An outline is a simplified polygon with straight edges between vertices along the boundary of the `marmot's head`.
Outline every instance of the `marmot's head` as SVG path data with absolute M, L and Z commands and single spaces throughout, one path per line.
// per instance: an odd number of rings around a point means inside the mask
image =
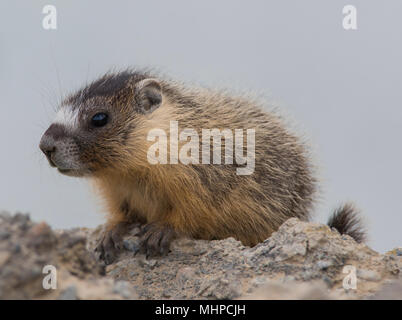
M 62 103 L 54 121 L 43 135 L 39 146 L 46 156 L 51 166 L 55 167 L 63 174 L 74 176 L 92 175 L 101 169 L 117 166 L 124 156 L 125 145 L 130 134 L 140 120 L 162 104 L 161 86 L 158 81 L 143 73 L 125 71 L 117 74 L 107 74 L 65 99 Z

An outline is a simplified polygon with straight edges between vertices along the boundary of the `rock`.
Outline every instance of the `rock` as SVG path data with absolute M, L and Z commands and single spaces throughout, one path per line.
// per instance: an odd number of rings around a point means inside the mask
M 75 286 L 70 286 L 63 290 L 58 299 L 61 300 L 76 300 L 77 298 L 77 290 Z
M 117 299 L 138 297 L 134 291 L 123 291 L 119 294 L 114 293 L 114 280 L 104 281 L 104 268 L 95 259 L 92 253 L 86 249 L 87 236 L 91 233 L 84 229 L 74 229 L 66 231 L 54 231 L 44 222 L 36 224 L 31 221 L 28 215 L 18 214 L 14 216 L 2 213 L 0 217 L 0 230 L 10 235 L 0 242 L 0 299 L 90 299 L 94 298 Z M 47 266 L 52 266 L 56 269 L 57 289 L 45 289 L 42 284 L 44 277 L 50 274 L 43 268 Z
M 401 292 L 399 279 L 402 260 L 399 247 L 383 255 L 378 253 L 363 244 L 356 243 L 351 237 L 342 235 L 322 224 L 303 222 L 293 218 L 287 221 L 265 241 L 252 248 L 244 246 L 233 238 L 212 241 L 180 239 L 174 241 L 167 257 L 147 258 L 139 252 L 138 227 L 124 238 L 124 248 L 115 262 L 105 267 L 96 261 L 93 250 L 102 233 L 104 226 L 93 229 L 52 230 L 46 223 L 33 224 L 28 215 L 0 213 L 0 293 L 0 299 L 239 299 L 369 299 L 377 297 L 400 297 Z M 45 290 L 42 286 L 43 276 L 42 270 L 45 265 L 54 265 L 57 271 L 57 289 Z M 358 280 L 356 289 L 343 288 L 344 277 L 354 277 Z
M 374 282 L 382 280 L 381 279 L 381 275 L 378 273 L 372 270 L 362 269 L 358 269 L 357 272 L 357 276 L 360 280 L 361 279 L 368 281 L 374 281 Z
M 7 252 L 3 252 L 5 251 L 1 252 L 0 253 L 0 268 L 6 263 L 7 263 L 10 257 L 11 257 L 11 253 Z
M 176 280 L 179 287 L 184 287 L 187 281 L 194 278 L 195 276 L 195 269 L 191 267 L 183 267 L 178 270 L 176 276 Z
M 11 234 L 8 232 L 0 230 L 0 240 L 5 240 L 9 238 Z
M 323 299 L 327 300 L 340 299 L 344 299 L 340 292 L 332 291 L 334 292 L 329 291 L 327 286 L 323 281 L 303 282 L 283 282 L 275 280 L 270 280 L 264 285 L 250 294 L 242 296 L 239 299 L 264 300 L 277 300 L 281 299 L 292 300 L 302 300 Z
M 28 241 L 27 246 L 31 248 L 33 247 L 37 250 L 50 250 L 52 246 L 56 244 L 55 236 L 49 225 L 48 226 L 45 222 L 41 222 L 30 227 L 26 235 Z
M 392 250 L 387 252 L 386 254 L 391 255 L 402 256 L 402 248 L 396 248 Z
M 166 257 L 151 259 L 148 264 L 141 253 L 134 256 L 123 252 L 116 263 L 108 266 L 107 274 L 119 275 L 141 289 L 140 298 L 161 299 L 165 298 L 182 299 L 233 299 L 252 292 L 271 280 L 279 279 L 290 286 L 294 284 L 319 282 L 325 285 L 325 290 L 312 290 L 307 292 L 324 292 L 321 297 L 326 299 L 333 298 L 364 298 L 380 288 L 386 279 L 396 279 L 401 266 L 399 258 L 379 254 L 363 244 L 356 243 L 351 237 L 343 236 L 322 224 L 302 222 L 297 219 L 290 219 L 267 240 L 253 248 L 249 248 L 232 238 L 215 241 L 181 239 L 174 242 L 171 247 L 171 251 Z M 343 280 L 347 274 L 343 274 L 343 268 L 347 265 L 355 266 L 358 283 L 356 291 L 343 289 Z
M 121 296 L 125 299 L 132 299 L 134 295 L 135 297 L 135 292 L 129 282 L 119 280 L 121 281 L 116 281 L 114 285 L 113 292 L 120 295 Z
M 402 279 L 398 280 L 400 281 L 387 281 L 385 285 L 377 292 L 369 297 L 367 298 L 370 300 L 402 300 Z

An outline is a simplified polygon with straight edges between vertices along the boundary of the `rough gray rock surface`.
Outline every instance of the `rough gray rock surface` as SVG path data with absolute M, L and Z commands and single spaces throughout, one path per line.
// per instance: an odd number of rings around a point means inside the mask
M 104 276 L 105 272 L 104 267 L 97 262 L 94 257 L 86 248 L 87 237 L 90 232 L 85 229 L 77 229 L 55 232 L 45 223 L 33 223 L 28 215 L 19 213 L 13 216 L 3 211 L 0 215 L 0 299 L 102 299 L 115 299 L 138 298 L 135 292 L 127 282 L 126 286 L 131 290 L 129 295 L 122 284 Z M 43 268 L 48 265 L 53 265 L 57 271 L 57 289 L 44 290 L 42 282 L 48 273 L 43 273 Z
M 389 297 L 402 300 L 402 290 L 400 284 L 400 272 L 402 265 L 401 249 L 397 248 L 384 255 L 377 253 L 365 245 L 356 243 L 352 238 L 342 235 L 322 224 L 302 222 L 294 218 L 287 221 L 269 238 L 252 249 L 231 238 L 214 241 L 181 239 L 173 242 L 170 253 L 166 257 L 148 258 L 138 252 L 138 229 L 134 229 L 124 240 L 124 249 L 115 263 L 105 267 L 96 262 L 93 249 L 102 232 L 102 225 L 95 230 L 81 229 L 53 231 L 44 223 L 33 224 L 26 215 L 18 214 L 14 216 L 5 213 L 0 215 L 0 298 L 103 299 L 306 299 L 349 299 Z M 56 265 L 58 272 L 58 290 L 44 290 L 42 286 L 42 267 L 48 264 Z M 343 282 L 346 275 L 343 271 L 347 264 L 355 268 L 357 277 L 356 289 L 343 289 Z

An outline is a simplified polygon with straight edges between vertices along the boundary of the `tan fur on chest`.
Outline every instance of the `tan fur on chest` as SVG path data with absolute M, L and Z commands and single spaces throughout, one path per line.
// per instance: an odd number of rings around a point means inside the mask
M 168 213 L 169 209 L 169 205 L 165 196 L 152 188 L 146 181 L 121 178 L 120 179 L 111 178 L 98 181 L 97 186 L 101 193 L 103 199 L 105 200 L 107 209 L 111 219 L 117 223 L 122 220 L 145 222 L 151 222 L 156 221 Z

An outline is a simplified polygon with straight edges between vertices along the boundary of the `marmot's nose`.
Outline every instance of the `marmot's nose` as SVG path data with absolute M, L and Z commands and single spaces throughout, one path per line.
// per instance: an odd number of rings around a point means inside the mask
M 55 166 L 52 160 L 52 152 L 53 154 L 56 150 L 56 147 L 54 139 L 50 137 L 45 134 L 42 138 L 40 142 L 39 147 L 46 156 L 51 166 Z
M 42 137 L 40 142 L 39 147 L 46 156 L 51 166 L 55 166 L 55 165 L 52 159 L 52 154 L 56 153 L 56 142 L 57 140 L 62 138 L 65 134 L 65 130 L 64 130 L 63 126 L 62 126 L 58 124 L 52 124 L 47 130 Z

